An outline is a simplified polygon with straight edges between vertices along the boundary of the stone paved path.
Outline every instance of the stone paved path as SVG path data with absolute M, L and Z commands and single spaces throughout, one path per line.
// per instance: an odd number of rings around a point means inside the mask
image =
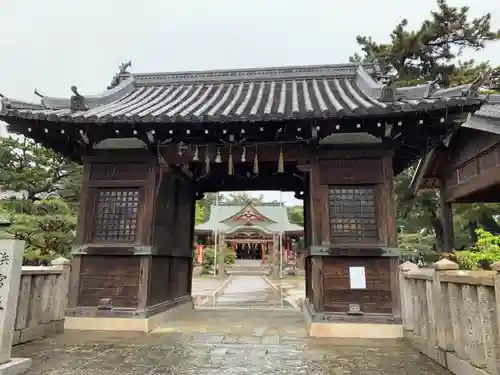
M 270 285 L 262 276 L 246 276 L 240 275 L 232 277 L 229 283 L 222 293 L 215 301 L 218 308 L 238 308 L 242 309 L 255 308 L 266 308 L 287 307 L 291 305 L 283 300 L 281 293 Z
M 207 375 L 265 375 L 269 374 L 280 375 L 310 374 L 319 375 L 333 374 L 346 375 L 449 375 L 449 373 L 426 357 L 419 354 L 402 341 L 351 340 L 317 339 L 308 338 L 302 317 L 297 311 L 250 311 L 233 310 L 219 311 L 196 311 L 150 334 L 110 332 L 70 332 L 51 338 L 15 347 L 13 355 L 19 357 L 32 357 L 34 365 L 27 375 L 94 375 L 135 375 L 186 374 Z
M 211 295 L 226 279 L 215 278 L 213 277 L 203 276 L 201 277 L 197 277 L 193 278 L 192 283 L 192 295 Z
M 450 375 L 447 371 L 414 350 L 402 340 L 379 340 L 316 339 L 307 337 L 306 324 L 301 313 L 293 308 L 283 308 L 283 299 L 278 291 L 260 276 L 234 276 L 218 300 L 214 310 L 194 311 L 176 319 L 149 334 L 124 332 L 88 332 L 68 331 L 64 334 L 47 339 L 14 347 L 13 356 L 33 358 L 33 367 L 26 375 L 161 375 L 175 374 L 218 375 L 280 375 L 310 374 L 319 375 L 333 374 L 346 375 Z M 214 288 L 216 280 L 206 288 Z

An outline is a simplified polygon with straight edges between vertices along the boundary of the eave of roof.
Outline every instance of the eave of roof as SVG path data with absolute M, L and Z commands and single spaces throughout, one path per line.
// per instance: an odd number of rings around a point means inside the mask
M 493 133 L 500 134 L 500 93 L 483 97 L 487 102 L 466 122 L 461 127 L 474 129 Z M 405 198 L 410 199 L 414 198 L 425 183 L 425 177 L 435 160 L 437 149 L 444 146 L 440 145 L 429 152 L 419 161 L 411 181 L 408 193 Z
M 233 205 L 223 204 L 216 206 L 212 206 L 210 217 L 208 221 L 204 223 L 195 226 L 195 230 L 199 232 L 206 231 L 214 231 L 216 230 L 227 233 L 233 232 L 235 227 L 232 227 L 226 224 L 230 218 L 242 212 L 247 207 L 250 205 L 258 212 L 268 220 L 268 226 L 266 226 L 265 230 L 270 233 L 287 232 L 299 232 L 303 231 L 303 228 L 295 224 L 290 223 L 287 216 L 286 207 L 278 204 L 269 203 L 253 205 L 249 204 L 243 205 Z M 251 227 L 257 228 L 265 228 L 257 223 Z M 247 227 L 242 225 L 237 225 L 239 229 Z
M 373 68 L 369 65 L 344 64 L 340 65 L 330 65 L 196 72 L 141 74 L 124 73 L 118 85 L 99 95 L 84 96 L 85 109 L 81 110 L 70 109 L 70 98 L 58 98 L 42 97 L 43 108 L 29 109 L 10 106 L 0 112 L 0 118 L 8 122 L 9 118 L 75 123 L 124 123 L 151 122 L 155 123 L 210 122 L 256 122 L 300 119 L 344 118 L 377 115 L 383 116 L 399 112 L 426 111 L 468 104 L 468 96 L 464 94 L 470 91 L 472 84 L 441 90 L 432 90 L 432 83 L 396 89 L 395 97 L 391 99 L 384 97 L 387 88 L 373 78 Z

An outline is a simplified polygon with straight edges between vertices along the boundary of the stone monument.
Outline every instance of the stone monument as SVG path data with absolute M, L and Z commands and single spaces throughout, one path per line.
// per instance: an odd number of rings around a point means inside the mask
M 20 285 L 24 247 L 24 241 L 10 240 L 0 240 L 0 374 L 13 374 L 18 375 L 27 371 L 31 365 L 31 359 L 11 358 L 11 354 L 16 313 Z

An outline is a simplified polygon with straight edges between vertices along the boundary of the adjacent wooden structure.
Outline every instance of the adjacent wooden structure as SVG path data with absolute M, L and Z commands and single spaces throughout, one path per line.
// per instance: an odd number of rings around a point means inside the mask
M 83 96 L 74 88 L 70 99 L 43 97 L 41 105 L 20 104 L 4 97 L 0 118 L 8 123 L 10 131 L 26 135 L 51 148 L 84 164 L 84 177 L 77 235 L 72 266 L 69 315 L 85 317 L 148 317 L 190 300 L 195 202 L 206 192 L 240 190 L 274 190 L 293 191 L 304 200 L 305 222 L 307 301 L 315 319 L 366 322 L 399 323 L 400 315 L 397 269 L 398 257 L 390 250 L 397 245 L 392 177 L 445 138 L 481 106 L 482 101 L 475 93 L 475 84 L 439 91 L 432 83 L 406 88 L 384 85 L 378 65 L 345 64 L 281 68 L 155 74 L 131 74 L 123 67 L 108 90 L 100 96 Z M 353 287 L 350 283 L 350 268 L 364 266 L 366 286 Z
M 417 194 L 419 189 L 439 189 L 441 202 L 440 213 L 443 231 L 444 251 L 454 251 L 454 236 L 452 214 L 452 203 L 479 203 L 498 202 L 500 195 L 500 95 L 492 95 L 487 98 L 487 103 L 478 111 L 459 129 L 448 137 L 438 146 L 427 153 L 421 160 L 418 165 L 411 184 L 411 190 L 408 198 L 412 198 Z

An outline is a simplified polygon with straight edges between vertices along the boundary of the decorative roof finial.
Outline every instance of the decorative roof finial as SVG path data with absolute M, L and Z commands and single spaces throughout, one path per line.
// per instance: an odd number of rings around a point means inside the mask
M 120 76 L 126 74 L 130 74 L 127 70 L 128 68 L 132 66 L 131 61 L 128 61 L 128 62 L 120 64 L 119 66 L 119 70 L 118 72 L 113 78 L 110 85 L 108 86 L 108 90 L 113 88 L 117 86 L 120 82 Z
M 45 96 L 43 95 L 35 88 L 34 90 L 34 94 L 39 97 L 43 99 Z
M 0 112 L 6 109 L 10 109 L 11 108 L 11 104 L 8 98 L 4 96 L 4 95 L 0 93 Z
M 474 81 L 470 83 L 470 87 L 465 91 L 463 92 L 463 96 L 469 97 L 476 96 L 477 96 L 479 91 L 482 87 L 487 85 L 492 77 L 494 71 L 490 70 L 484 73 L 480 72 L 478 76 Z
M 433 81 L 431 81 L 428 83 L 429 87 L 429 94 L 440 89 L 440 83 L 442 82 L 443 78 L 442 74 L 440 72 Z
M 84 111 L 88 110 L 88 109 L 85 104 L 85 98 L 81 95 L 78 92 L 78 90 L 76 86 L 71 86 L 71 91 L 75 94 L 70 97 L 70 109 L 72 112 L 79 111 Z

